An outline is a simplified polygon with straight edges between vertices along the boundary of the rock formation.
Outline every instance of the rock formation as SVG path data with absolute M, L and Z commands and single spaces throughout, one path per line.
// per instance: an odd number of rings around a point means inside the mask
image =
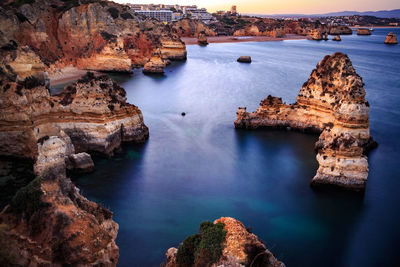
M 223 226 L 225 236 L 222 241 L 222 244 L 213 244 L 215 248 L 222 248 L 221 254 L 217 260 L 212 266 L 229 266 L 235 267 L 244 266 L 284 267 L 285 265 L 274 257 L 274 256 L 258 238 L 247 230 L 241 222 L 233 218 L 227 217 L 223 217 L 214 221 L 214 225 L 219 225 Z M 211 266 L 211 264 L 210 263 L 206 264 L 200 262 L 202 258 L 198 257 L 189 265 L 186 261 L 184 265 L 178 263 L 183 260 L 178 257 L 190 256 L 189 250 L 193 249 L 186 246 L 191 240 L 199 238 L 205 233 L 201 233 L 199 234 L 188 238 L 180 245 L 178 249 L 174 248 L 168 249 L 166 254 L 167 262 L 166 267 L 189 266 Z M 207 222 L 200 225 L 200 232 L 204 232 L 205 224 L 207 227 Z
M 208 42 L 206 34 L 204 32 L 200 32 L 202 33 L 199 33 L 197 42 L 198 42 L 199 45 L 204 46 L 208 45 Z
M 237 60 L 237 62 L 244 63 L 251 63 L 252 61 L 251 57 L 249 56 L 240 56 Z
M 250 113 L 246 112 L 246 108 L 239 108 L 235 124 L 235 128 L 253 129 L 265 127 L 270 128 L 285 128 L 309 132 L 308 131 L 321 133 L 316 148 L 319 167 L 315 176 L 312 180 L 312 185 L 329 184 L 355 190 L 363 190 L 366 184 L 368 173 L 367 151 L 376 145 L 369 133 L 369 105 L 365 98 L 365 93 L 361 77 L 356 73 L 347 55 L 336 53 L 323 59 L 312 72 L 308 80 L 300 90 L 296 103 L 288 105 L 284 104 L 281 98 L 269 96 L 263 100 L 256 112 Z
M 217 34 L 215 31 L 206 24 L 199 20 L 193 19 L 182 19 L 172 24 L 172 30 L 182 37 L 197 37 L 200 35 L 199 34 L 203 33 L 207 36 L 216 36 Z
M 352 35 L 353 32 L 352 29 L 347 26 L 333 26 L 329 27 L 328 33 L 331 35 Z
M 148 74 L 163 74 L 164 72 L 164 68 L 166 67 L 166 63 L 162 58 L 160 51 L 155 51 L 149 61 L 145 64 L 143 69 L 143 73 Z
M 27 47 L 13 46 L 0 49 L 0 155 L 34 162 L 33 171 L 37 177 L 26 186 L 21 188 L 0 214 L 1 234 L 9 240 L 9 247 L 3 248 L 8 254 L 16 256 L 8 258 L 6 264 L 24 266 L 60 266 L 64 264 L 75 266 L 115 266 L 118 259 L 118 248 L 115 243 L 118 226 L 112 219 L 112 212 L 82 197 L 65 173 L 67 168 L 76 171 L 92 171 L 93 163 L 88 152 L 110 156 L 119 148 L 122 142 L 144 142 L 148 136 L 148 130 L 143 121 L 143 117 L 139 108 L 126 102 L 126 91 L 105 75 L 96 76 L 90 72 L 75 83 L 66 87 L 59 95 L 50 96 L 48 74 L 43 71 L 45 65 L 37 55 Z
M 81 173 L 88 173 L 94 171 L 95 166 L 90 154 L 89 154 L 85 152 L 81 152 L 81 153 L 69 155 L 66 159 L 66 168 L 74 172 Z
M 173 33 L 171 27 L 153 20 L 144 20 L 136 16 L 133 10 L 127 6 L 114 3 L 110 1 L 83 0 L 75 1 L 43 0 L 45 1 L 25 1 L 25 4 L 6 4 L 0 5 L 0 47 L 4 47 L 14 43 L 18 46 L 28 46 L 42 61 L 50 72 L 71 65 L 81 69 L 103 71 L 109 71 L 130 72 L 132 67 L 142 66 L 148 61 L 155 50 L 161 49 L 164 58 L 172 60 L 186 60 L 186 48 L 177 34 Z
M 341 39 L 340 35 L 337 35 L 333 38 L 331 39 L 334 41 L 341 41 Z
M 357 31 L 357 35 L 371 35 L 371 31 L 369 29 L 365 28 L 359 28 Z
M 308 36 L 313 40 L 328 40 L 328 36 L 327 32 L 323 32 L 322 30 L 318 29 L 313 29 L 308 32 Z
M 391 32 L 390 32 L 387 36 L 385 40 L 385 44 L 395 44 L 399 43 L 397 41 L 396 34 L 395 34 Z

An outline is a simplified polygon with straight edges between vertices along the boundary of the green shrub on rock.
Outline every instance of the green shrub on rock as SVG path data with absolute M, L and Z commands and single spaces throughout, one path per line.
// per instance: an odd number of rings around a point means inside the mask
M 223 246 L 227 232 L 224 228 L 224 224 L 221 223 L 215 224 L 209 221 L 207 221 L 200 224 L 199 234 L 193 235 L 185 239 L 179 247 L 176 258 L 179 267 L 202 266 L 211 266 L 211 264 L 216 263 L 219 259 L 222 254 Z

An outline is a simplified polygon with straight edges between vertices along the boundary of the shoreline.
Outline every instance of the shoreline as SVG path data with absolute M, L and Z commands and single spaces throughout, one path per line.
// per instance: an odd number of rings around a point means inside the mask
M 286 37 L 280 38 L 271 37 L 267 36 L 213 36 L 207 37 L 208 43 L 228 43 L 249 42 L 268 42 L 273 41 L 296 40 L 302 40 L 307 39 L 307 36 L 298 35 L 294 34 L 287 34 Z M 182 41 L 187 45 L 197 45 L 197 38 L 193 37 L 181 37 Z

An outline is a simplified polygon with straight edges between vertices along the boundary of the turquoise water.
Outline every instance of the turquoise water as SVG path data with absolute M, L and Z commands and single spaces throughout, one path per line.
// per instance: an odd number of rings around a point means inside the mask
M 400 46 L 383 45 L 385 35 L 393 29 L 376 29 L 372 36 L 342 36 L 343 42 L 298 40 L 280 42 L 212 44 L 206 47 L 188 46 L 188 61 L 167 67 L 165 77 L 144 76 L 138 69 L 133 76 L 113 75 L 126 89 L 129 101 L 140 107 L 151 135 L 145 145 L 124 145 L 124 152 L 111 159 L 96 159 L 96 171 L 89 175 L 73 179 L 85 196 L 110 208 L 120 226 L 117 243 L 120 248 L 119 266 L 158 266 L 165 258 L 165 251 L 172 246 L 177 246 L 185 237 L 194 233 L 202 221 L 216 219 L 222 216 L 230 216 L 239 219 L 264 241 L 272 252 L 289 266 L 393 266 L 400 262 L 399 246 L 400 242 L 400 173 L 399 169 L 400 133 Z M 339 51 L 347 53 L 364 81 L 368 100 L 371 105 L 371 133 L 380 146 L 369 155 L 370 173 L 365 195 L 338 191 L 316 191 L 308 186 L 318 167 L 313 149 L 317 136 L 283 131 L 242 131 L 234 129 L 233 124 L 238 106 L 245 106 L 251 111 L 256 109 L 260 101 L 269 94 L 282 97 L 287 103 L 294 102 L 300 88 L 318 62 L 326 55 Z M 241 55 L 251 55 L 253 60 L 252 64 L 240 64 L 235 61 Z M 187 112 L 183 118 L 180 112 Z

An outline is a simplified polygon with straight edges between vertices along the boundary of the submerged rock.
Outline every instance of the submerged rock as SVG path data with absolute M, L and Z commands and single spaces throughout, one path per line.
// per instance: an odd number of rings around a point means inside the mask
M 385 44 L 396 44 L 398 43 L 397 40 L 396 34 L 395 34 L 391 32 L 390 32 L 387 36 L 385 40 Z
M 246 266 L 284 267 L 285 265 L 274 257 L 274 256 L 257 237 L 257 236 L 247 231 L 243 224 L 239 221 L 233 218 L 227 217 L 223 217 L 214 221 L 214 226 L 209 222 L 203 222 L 200 226 L 200 234 L 189 237 L 180 245 L 178 249 L 174 248 L 169 248 L 166 253 L 167 262 L 165 267 L 192 266 Z M 195 259 L 194 252 L 197 248 L 192 246 L 197 246 L 203 242 L 203 248 L 200 254 Z M 208 234 L 213 235 L 208 240 Z M 208 255 L 217 255 L 217 257 L 211 257 Z M 214 243 L 220 241 L 221 243 Z M 219 237 L 222 237 L 221 241 Z
M 369 104 L 365 99 L 365 92 L 361 78 L 355 71 L 348 56 L 341 53 L 337 53 L 324 58 L 312 72 L 308 80 L 303 86 L 298 94 L 296 103 L 289 105 L 283 103 L 281 98 L 269 96 L 262 101 L 256 112 L 248 113 L 245 108 L 239 108 L 237 113 L 236 128 L 254 129 L 263 127 L 272 128 L 289 128 L 307 132 L 317 132 L 321 134 L 316 144 L 317 158 L 320 167 L 312 181 L 312 185 L 326 184 L 335 185 L 345 188 L 356 190 L 361 190 L 365 189 L 368 173 L 368 163 L 365 155 L 368 150 L 374 147 L 375 143 L 370 135 L 369 126 Z
M 237 60 L 237 62 L 244 63 L 251 63 L 252 61 L 251 57 L 249 56 L 240 56 Z
M 365 28 L 359 28 L 357 31 L 357 35 L 371 35 L 371 31 L 369 29 Z

